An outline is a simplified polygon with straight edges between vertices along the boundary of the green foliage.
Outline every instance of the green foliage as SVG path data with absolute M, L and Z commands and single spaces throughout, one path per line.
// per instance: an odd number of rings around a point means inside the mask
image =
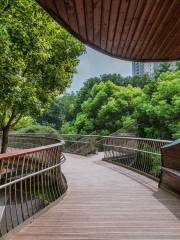
M 173 139 L 177 139 L 180 138 L 180 121 L 178 121 L 177 124 L 172 123 L 168 125 L 170 126 L 169 127 L 172 133 L 172 137 Z
M 95 130 L 100 134 L 106 135 L 115 131 L 121 129 L 127 132 L 138 132 L 139 136 L 168 139 L 180 137 L 180 63 L 177 61 L 177 71 L 172 70 L 169 63 L 162 63 L 153 76 L 144 75 L 144 76 L 123 77 L 119 74 L 105 74 L 101 76 L 88 79 L 77 94 L 60 95 L 69 84 L 78 64 L 78 56 L 85 51 L 84 46 L 53 21 L 39 6 L 34 0 L 0 0 L 0 82 L 1 86 L 0 91 L 0 127 L 2 130 L 11 128 L 29 132 L 50 132 L 56 131 L 52 128 L 61 129 L 61 133 L 89 133 Z M 155 167 L 152 171 L 156 171 L 156 163 L 154 163 Z
M 176 65 L 177 70 L 180 70 L 180 61 L 178 61 L 177 60 Z
M 141 126 L 141 135 L 150 137 L 167 139 L 178 136 L 180 132 L 180 74 L 180 70 L 175 72 L 167 72 L 160 75 L 158 80 L 156 84 L 156 87 L 151 95 L 145 93 L 138 99 L 137 110 L 136 115 Z
M 156 68 L 155 74 L 155 78 L 158 78 L 161 74 L 161 73 L 169 71 L 171 71 L 171 67 L 170 63 L 166 62 L 162 63 L 161 62 L 158 68 L 157 70 Z
M 137 122 L 133 114 L 132 115 L 128 116 L 130 115 L 126 116 L 122 116 L 122 122 L 123 126 L 121 130 L 123 131 L 121 132 L 128 133 L 132 133 L 137 134 L 138 130 Z
M 123 86 L 125 87 L 129 85 L 129 84 L 135 87 L 139 87 L 142 88 L 153 79 L 148 75 L 128 77 L 123 77 L 119 74 L 105 74 L 98 77 L 96 77 L 88 79 L 84 84 L 84 85 L 77 94 L 76 105 L 76 114 L 79 112 L 81 112 L 81 106 L 85 100 L 86 101 L 89 98 L 90 94 L 91 91 L 94 85 L 99 83 L 104 82 L 110 81 L 116 85 L 119 86 Z
M 76 129 L 78 129 L 78 133 L 83 134 L 91 133 L 92 132 L 94 128 L 93 120 L 92 118 L 88 118 L 90 117 L 85 113 L 79 113 L 76 118 L 75 125 Z
M 58 135 L 57 131 L 51 127 L 49 126 L 45 126 L 38 124 L 33 124 L 31 125 L 30 125 L 26 127 L 18 129 L 18 132 L 25 133 L 34 133 L 49 134 L 54 134 Z
M 29 126 L 34 124 L 35 122 L 33 118 L 31 117 L 22 117 L 19 121 L 15 126 L 13 129 L 14 130 L 20 130 L 18 129 L 29 127 Z
M 1 86 L 0 91 L 0 126 L 2 130 L 5 126 L 9 128 L 14 126 L 22 116 L 36 116 L 41 113 L 56 96 L 61 93 L 69 84 L 78 63 L 77 57 L 84 52 L 84 46 L 76 40 L 62 28 L 58 26 L 44 10 L 33 0 L 8 0 L 10 1 L 2 0 L 0 3 L 0 82 Z
M 85 133 L 89 133 L 95 130 L 100 134 L 107 135 L 120 129 L 124 132 L 136 133 L 141 137 L 145 137 L 167 139 L 177 138 L 180 137 L 180 71 L 166 71 L 168 68 L 161 66 L 158 74 L 158 78 L 154 77 L 143 76 L 139 78 L 134 77 L 130 78 L 121 78 L 117 75 L 104 75 L 99 78 L 90 79 L 85 83 L 83 88 L 77 93 L 77 97 L 74 106 L 75 111 L 72 116 L 73 123 L 68 122 L 68 127 L 72 126 L 76 129 L 75 132 L 84 134 Z M 136 81 L 132 84 L 127 85 L 128 79 L 129 81 L 133 80 Z M 63 126 L 63 132 L 67 134 L 70 129 L 66 128 L 67 132 Z M 77 105 L 80 112 L 77 111 Z M 112 80 L 108 80 L 109 77 Z
M 62 125 L 60 133 L 63 134 L 68 134 L 66 133 L 71 134 L 77 134 L 77 130 L 76 127 L 75 127 L 73 122 L 66 122 Z
M 134 122 L 133 117 L 126 118 L 127 116 L 131 116 L 135 110 L 136 102 L 136 98 L 141 95 L 142 91 L 140 88 L 135 88 L 129 85 L 126 87 L 118 86 L 110 81 L 106 82 L 100 82 L 99 84 L 95 84 L 91 90 L 89 98 L 81 105 L 82 113 L 78 114 L 75 121 L 75 125 L 79 133 L 82 132 L 88 133 L 94 130 L 98 132 L 105 133 L 113 132 L 122 127 L 130 123 Z
M 57 97 L 49 106 L 47 110 L 43 112 L 44 113 L 35 120 L 41 124 L 48 125 L 58 130 L 60 128 L 61 128 L 64 122 L 69 121 L 74 118 L 75 107 L 76 95 L 72 93 L 73 94 L 67 94 L 63 96 Z
M 152 170 L 151 168 L 150 174 L 154 175 L 152 176 L 157 176 L 158 177 L 160 175 L 161 171 L 161 163 L 160 156 L 151 156 L 152 166 Z

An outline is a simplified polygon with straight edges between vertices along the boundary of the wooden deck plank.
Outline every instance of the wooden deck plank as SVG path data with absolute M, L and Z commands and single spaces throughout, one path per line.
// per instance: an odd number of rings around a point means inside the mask
M 101 161 L 99 155 L 88 157 L 66 154 L 67 160 L 63 166 L 63 170 L 67 179 L 69 188 L 66 196 L 59 203 L 48 210 L 35 219 L 32 223 L 25 226 L 18 232 L 13 235 L 10 239 L 15 240 L 36 240 L 69 239 L 79 240 L 84 239 L 92 240 L 99 239 L 103 240 L 136 239 L 157 239 L 155 240 L 167 239 L 171 240 L 176 239 L 180 239 L 180 199 L 177 198 L 162 190 L 158 190 L 157 183 L 152 180 L 124 168 Z

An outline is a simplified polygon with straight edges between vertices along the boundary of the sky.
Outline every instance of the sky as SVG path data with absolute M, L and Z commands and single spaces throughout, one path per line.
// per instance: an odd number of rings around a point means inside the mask
M 93 49 L 89 47 L 86 47 L 86 53 L 80 56 L 80 59 L 79 57 L 80 62 L 77 68 L 77 73 L 74 75 L 71 86 L 66 92 L 70 93 L 72 91 L 77 91 L 83 86 L 83 82 L 92 77 L 99 76 L 106 73 L 106 74 L 111 73 L 118 73 L 124 76 L 132 75 L 132 62 L 118 59 L 110 57 Z

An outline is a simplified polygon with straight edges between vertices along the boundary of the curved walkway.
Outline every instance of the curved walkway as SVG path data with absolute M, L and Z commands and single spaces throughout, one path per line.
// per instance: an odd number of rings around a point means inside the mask
M 99 155 L 88 157 L 66 154 L 67 160 L 63 166 L 63 170 L 67 179 L 69 188 L 66 196 L 55 205 L 51 207 L 34 220 L 31 224 L 27 224 L 18 232 L 13 234 L 10 239 L 17 240 L 59 240 L 63 239 L 68 240 L 80 240 L 84 239 L 93 240 L 97 239 L 106 240 L 115 240 L 152 239 L 156 240 L 167 239 L 171 240 L 176 239 L 180 239 L 180 200 L 164 191 L 157 188 L 157 183 L 145 177 L 123 168 L 101 161 Z

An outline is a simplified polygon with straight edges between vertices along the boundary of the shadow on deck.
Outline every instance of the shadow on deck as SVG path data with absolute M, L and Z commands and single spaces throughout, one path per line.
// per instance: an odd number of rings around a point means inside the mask
M 79 155 L 66 154 L 67 160 L 62 169 L 65 174 L 68 184 L 68 190 L 64 198 L 55 205 L 35 218 L 34 222 L 24 225 L 17 233 L 13 232 L 9 238 L 15 240 L 24 240 L 71 239 L 77 240 L 84 239 L 92 240 L 99 239 L 103 240 L 110 239 L 114 240 L 125 239 L 154 239 L 158 240 L 163 239 L 180 239 L 180 199 L 158 188 L 157 182 L 124 168 L 106 162 L 100 161 L 101 157 L 100 154 L 89 157 L 77 156 Z

